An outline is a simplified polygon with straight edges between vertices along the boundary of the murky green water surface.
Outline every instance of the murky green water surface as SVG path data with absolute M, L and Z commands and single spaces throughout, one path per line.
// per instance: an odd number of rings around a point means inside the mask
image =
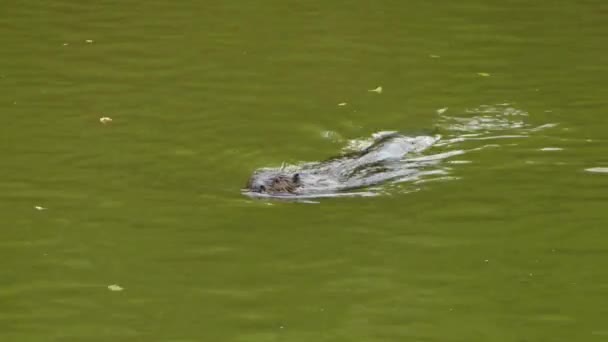
M 25 1 L 0 3 L 0 214 L 2 274 L 0 281 L 0 341 L 605 341 L 608 337 L 608 249 L 605 231 L 608 224 L 608 90 L 608 7 L 604 1 L 350 1 L 176 2 L 164 1 Z M 517 138 L 462 142 L 458 148 L 475 150 L 444 162 L 450 175 L 430 182 L 388 186 L 385 196 L 325 199 L 313 204 L 252 200 L 239 193 L 254 168 L 324 159 L 338 153 L 348 142 L 383 130 L 418 131 L 440 126 L 444 116 L 468 117 L 488 106 L 525 112 L 519 119 L 527 128 L 558 124 Z M 106 125 L 98 121 L 104 116 L 114 120 Z M 522 133 L 510 127 L 504 134 Z M 368 92 L 381 85 L 383 93 Z

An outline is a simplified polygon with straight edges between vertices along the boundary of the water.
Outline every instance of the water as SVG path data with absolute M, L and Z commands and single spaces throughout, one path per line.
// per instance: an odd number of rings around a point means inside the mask
M 264 2 L 82 2 L 68 0 L 6 2 L 0 5 L 0 115 L 0 206 L 2 275 L 0 282 L 0 341 L 605 341 L 608 333 L 605 326 L 608 252 L 604 236 L 608 184 L 607 109 L 608 7 L 601 1 L 561 2 L 488 1 Z M 419 131 L 441 125 L 441 116 L 466 117 L 505 103 L 528 114 L 520 120 L 528 129 L 552 124 L 525 137 L 457 142 L 466 150 L 492 145 L 445 161 L 451 178 L 421 183 L 406 183 L 382 196 L 322 199 L 316 204 L 252 200 L 239 193 L 252 171 L 260 167 L 326 159 L 351 142 L 382 130 Z M 112 123 L 100 124 L 100 117 L 112 117 Z M 521 135 L 516 127 L 505 133 Z M 470 126 L 462 134 L 476 134 Z M 367 91 L 382 86 L 382 93 Z

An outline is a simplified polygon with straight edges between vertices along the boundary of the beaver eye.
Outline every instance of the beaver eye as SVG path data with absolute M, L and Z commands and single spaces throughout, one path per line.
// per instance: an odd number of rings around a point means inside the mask
M 260 185 L 259 187 L 259 191 L 261 192 L 265 192 L 266 191 L 266 187 L 264 185 Z

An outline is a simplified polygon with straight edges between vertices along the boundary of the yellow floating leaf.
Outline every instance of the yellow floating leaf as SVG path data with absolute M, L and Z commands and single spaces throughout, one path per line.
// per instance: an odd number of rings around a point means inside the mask
M 124 289 L 124 288 L 116 284 L 111 284 L 113 285 L 108 285 L 108 289 L 111 291 L 115 291 L 115 292 L 119 291 L 123 291 Z
M 112 120 L 110 117 L 102 117 L 98 120 L 103 124 L 107 124 L 113 121 Z
M 378 88 L 367 90 L 370 92 L 374 92 L 379 94 L 382 93 L 383 89 L 381 86 L 376 87 Z

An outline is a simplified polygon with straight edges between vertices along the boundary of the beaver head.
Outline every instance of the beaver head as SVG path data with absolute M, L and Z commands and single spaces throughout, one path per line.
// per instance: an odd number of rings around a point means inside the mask
M 260 193 L 276 194 L 287 193 L 294 193 L 297 188 L 301 186 L 300 175 L 296 173 L 292 175 L 287 175 L 279 173 L 275 171 L 262 171 L 254 174 L 250 179 L 247 185 L 247 187 L 250 191 Z

